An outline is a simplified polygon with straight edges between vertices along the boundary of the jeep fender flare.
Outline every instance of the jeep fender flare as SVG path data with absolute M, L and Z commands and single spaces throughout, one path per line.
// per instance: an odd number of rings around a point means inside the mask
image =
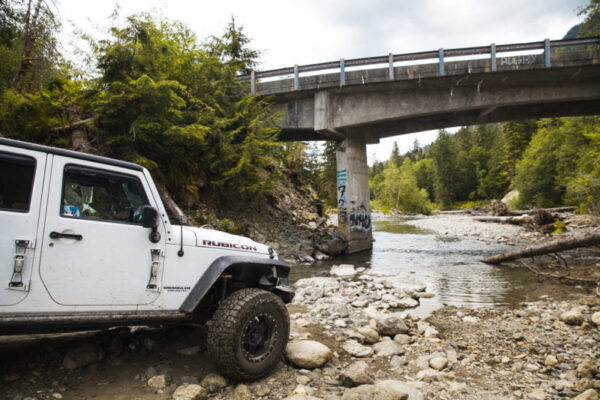
M 263 270 L 276 267 L 277 277 L 286 278 L 286 282 L 291 267 L 279 260 L 244 256 L 223 256 L 213 261 L 202 276 L 196 283 L 180 307 L 180 311 L 188 313 L 192 313 L 196 308 L 215 283 L 228 268 L 236 266 L 242 266 L 256 270 Z

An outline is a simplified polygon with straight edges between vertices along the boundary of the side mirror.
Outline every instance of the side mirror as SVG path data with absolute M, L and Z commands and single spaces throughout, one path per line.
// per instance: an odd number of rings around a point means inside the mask
M 151 228 L 152 230 L 149 236 L 151 242 L 155 243 L 160 242 L 161 236 L 157 229 L 159 225 L 159 214 L 158 210 L 154 207 L 147 205 L 146 204 L 143 208 L 142 224 L 144 228 Z
M 154 228 L 158 227 L 159 221 L 158 216 L 158 210 L 154 207 L 147 205 L 143 206 L 143 212 L 142 223 L 144 228 Z

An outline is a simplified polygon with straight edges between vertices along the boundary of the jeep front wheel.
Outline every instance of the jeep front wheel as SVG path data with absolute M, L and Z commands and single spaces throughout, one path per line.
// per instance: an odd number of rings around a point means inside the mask
M 220 305 L 214 315 L 208 330 L 208 349 L 210 357 L 224 374 L 234 379 L 243 381 L 254 380 L 265 376 L 272 371 L 277 364 L 287 344 L 289 333 L 289 317 L 286 306 L 280 298 L 273 293 L 260 289 L 250 288 L 236 291 L 225 299 Z

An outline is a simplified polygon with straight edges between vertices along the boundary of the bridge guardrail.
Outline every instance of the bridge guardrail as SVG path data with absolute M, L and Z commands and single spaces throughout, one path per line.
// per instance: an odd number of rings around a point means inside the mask
M 550 54 L 552 50 L 558 48 L 595 45 L 600 46 L 600 37 L 585 38 L 553 40 L 546 39 L 540 42 L 530 42 L 526 43 L 497 45 L 493 43 L 488 46 L 484 46 L 448 49 L 441 48 L 437 50 L 399 54 L 390 54 L 383 56 L 378 56 L 326 62 L 276 69 L 258 72 L 253 71 L 249 74 L 238 76 L 239 81 L 251 81 L 251 93 L 256 95 L 256 80 L 260 78 L 266 78 L 290 75 L 294 75 L 294 91 L 299 90 L 299 74 L 305 72 L 324 71 L 334 69 L 340 69 L 340 86 L 345 86 L 345 68 L 349 67 L 382 64 L 389 64 L 389 79 L 394 80 L 394 63 L 399 62 L 432 59 L 438 59 L 440 77 L 445 75 L 444 66 L 445 58 L 450 57 L 468 56 L 486 54 L 490 54 L 492 73 L 497 70 L 496 61 L 497 53 L 536 50 L 544 49 L 544 67 L 550 68 Z

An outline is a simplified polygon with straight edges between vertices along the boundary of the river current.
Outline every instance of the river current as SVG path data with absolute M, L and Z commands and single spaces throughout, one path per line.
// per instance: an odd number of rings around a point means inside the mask
M 396 281 L 400 286 L 415 283 L 427 285 L 427 291 L 436 294 L 432 299 L 421 299 L 421 304 L 414 312 L 420 315 L 426 315 L 445 305 L 498 308 L 515 306 L 522 302 L 538 300 L 543 295 L 561 298 L 566 289 L 560 285 L 549 282 L 542 282 L 527 269 L 509 265 L 493 266 L 478 261 L 487 256 L 497 254 L 514 248 L 507 245 L 484 241 L 473 238 L 439 234 L 421 229 L 411 223 L 415 218 L 391 218 L 373 221 L 373 236 L 375 240 L 372 251 L 338 257 L 332 260 L 318 262 L 311 266 L 299 265 L 292 269 L 291 278 L 292 282 L 302 278 L 318 275 L 326 275 L 333 264 L 352 264 L 356 267 L 364 267 L 369 269 L 369 273 L 389 280 Z

